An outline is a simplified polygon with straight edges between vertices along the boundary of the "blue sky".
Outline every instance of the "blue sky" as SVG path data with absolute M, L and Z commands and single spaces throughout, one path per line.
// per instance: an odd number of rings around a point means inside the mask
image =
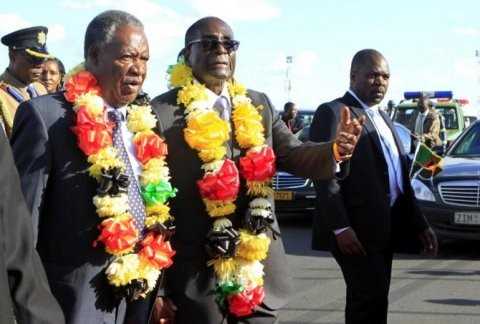
M 399 102 L 404 90 L 453 90 L 456 97 L 468 98 L 477 107 L 480 96 L 480 58 L 475 57 L 475 51 L 480 49 L 480 0 L 437 1 L 311 0 L 170 0 L 61 0 L 19 1 L 2 1 L 0 12 L 0 36 L 18 28 L 41 24 L 49 26 L 50 32 L 47 41 L 50 52 L 63 60 L 68 69 L 82 60 L 84 31 L 88 23 L 96 14 L 108 9 L 121 9 L 133 13 L 144 22 L 150 44 L 151 57 L 148 76 L 144 88 L 152 97 L 167 90 L 165 68 L 174 61 L 183 43 L 185 29 L 198 18 L 208 15 L 215 15 L 227 21 L 233 28 L 236 37 L 241 43 L 237 58 L 236 77 L 250 88 L 266 92 L 279 110 L 287 99 L 286 82 L 286 55 L 294 58 L 289 72 L 292 84 L 290 99 L 306 109 L 315 109 L 320 103 L 341 96 L 347 88 L 350 61 L 355 52 L 364 48 L 375 48 L 384 54 L 390 64 L 391 74 L 390 88 L 386 98 Z M 0 49 L 0 68 L 8 66 L 7 49 L 3 45 Z

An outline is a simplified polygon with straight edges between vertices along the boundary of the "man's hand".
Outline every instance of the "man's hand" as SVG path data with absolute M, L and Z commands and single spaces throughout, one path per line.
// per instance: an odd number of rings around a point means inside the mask
M 363 125 L 365 121 L 365 117 L 363 116 L 358 119 L 350 119 L 350 112 L 349 107 L 343 106 L 341 112 L 341 119 L 337 127 L 337 134 L 335 140 L 336 145 L 340 160 L 345 160 L 349 159 L 352 155 L 356 145 L 361 133 Z
M 365 256 L 366 252 L 363 246 L 357 237 L 353 229 L 349 228 L 336 235 L 337 244 L 342 254 L 346 255 L 355 256 L 355 255 L 360 256 Z
M 151 317 L 149 324 L 174 324 L 175 320 L 175 313 L 177 308 L 169 298 L 163 297 L 157 297 L 154 304 Z
M 423 253 L 432 256 L 436 256 L 438 252 L 438 243 L 437 238 L 435 234 L 431 228 L 429 227 L 419 234 L 419 239 L 421 240 L 423 247 Z

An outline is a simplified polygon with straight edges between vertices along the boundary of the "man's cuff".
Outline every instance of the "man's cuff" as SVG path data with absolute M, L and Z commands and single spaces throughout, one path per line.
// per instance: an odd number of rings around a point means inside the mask
M 351 227 L 345 227 L 343 228 L 337 229 L 333 231 L 335 235 L 339 235 L 340 234 L 346 230 L 350 228 Z

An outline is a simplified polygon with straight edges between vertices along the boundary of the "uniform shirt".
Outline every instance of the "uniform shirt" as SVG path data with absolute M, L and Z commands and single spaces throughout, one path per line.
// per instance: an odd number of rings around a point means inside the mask
M 35 82 L 30 85 L 26 85 L 12 75 L 7 69 L 0 77 L 0 101 L 3 103 L 0 107 L 0 119 L 8 136 L 10 136 L 14 118 L 17 109 L 20 103 L 29 100 L 34 96 L 31 96 L 32 90 L 28 91 L 28 86 L 33 87 L 33 92 L 40 96 L 48 93 L 42 84 Z

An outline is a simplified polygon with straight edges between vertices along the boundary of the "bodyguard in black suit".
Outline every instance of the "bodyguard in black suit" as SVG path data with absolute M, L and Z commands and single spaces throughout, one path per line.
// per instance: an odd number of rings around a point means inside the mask
M 57 302 L 50 291 L 44 270 L 37 252 L 34 247 L 31 220 L 21 190 L 17 172 L 13 161 L 12 154 L 4 133 L 0 131 L 0 323 L 5 324 L 11 323 L 26 324 L 63 324 L 64 320 L 62 312 Z
M 388 297 L 390 283 L 393 252 L 401 250 L 411 250 L 419 247 L 419 241 L 423 242 L 424 249 L 431 254 L 435 254 L 437 249 L 436 238 L 417 206 L 408 176 L 408 169 L 405 153 L 390 119 L 378 107 L 387 90 L 390 76 L 388 65 L 383 56 L 375 50 L 362 50 L 353 57 L 350 75 L 350 89 L 343 97 L 321 105 L 316 112 L 310 130 L 310 140 L 315 141 L 329 141 L 335 133 L 341 107 L 348 106 L 353 116 L 366 118 L 363 130 L 350 163 L 350 173 L 343 181 L 334 180 L 316 183 L 317 196 L 317 214 L 314 220 L 313 237 L 313 249 L 329 249 L 341 268 L 347 287 L 346 324 L 381 324 L 387 322 Z
M 96 193 L 97 183 L 88 173 L 89 164 L 85 155 L 78 147 L 76 137 L 72 130 L 75 123 L 75 114 L 71 103 L 67 102 L 62 91 L 20 104 L 15 120 L 11 142 L 16 164 L 20 174 L 23 191 L 32 214 L 35 235 L 38 239 L 37 248 L 42 259 L 52 291 L 64 311 L 67 323 L 78 324 L 126 324 L 126 314 L 131 314 L 130 323 L 145 323 L 148 310 L 144 309 L 137 312 L 130 311 L 132 304 L 127 305 L 125 298 L 116 299 L 104 273 L 111 257 L 100 247 L 91 246 L 99 234 L 97 227 L 101 221 L 95 210 L 92 199 Z M 140 90 L 146 75 L 146 65 L 149 55 L 148 45 L 142 23 L 132 15 L 121 11 L 107 11 L 96 16 L 87 27 L 85 39 L 85 69 L 94 75 L 101 90 L 101 95 L 106 105 L 113 109 L 125 107 L 135 99 Z

